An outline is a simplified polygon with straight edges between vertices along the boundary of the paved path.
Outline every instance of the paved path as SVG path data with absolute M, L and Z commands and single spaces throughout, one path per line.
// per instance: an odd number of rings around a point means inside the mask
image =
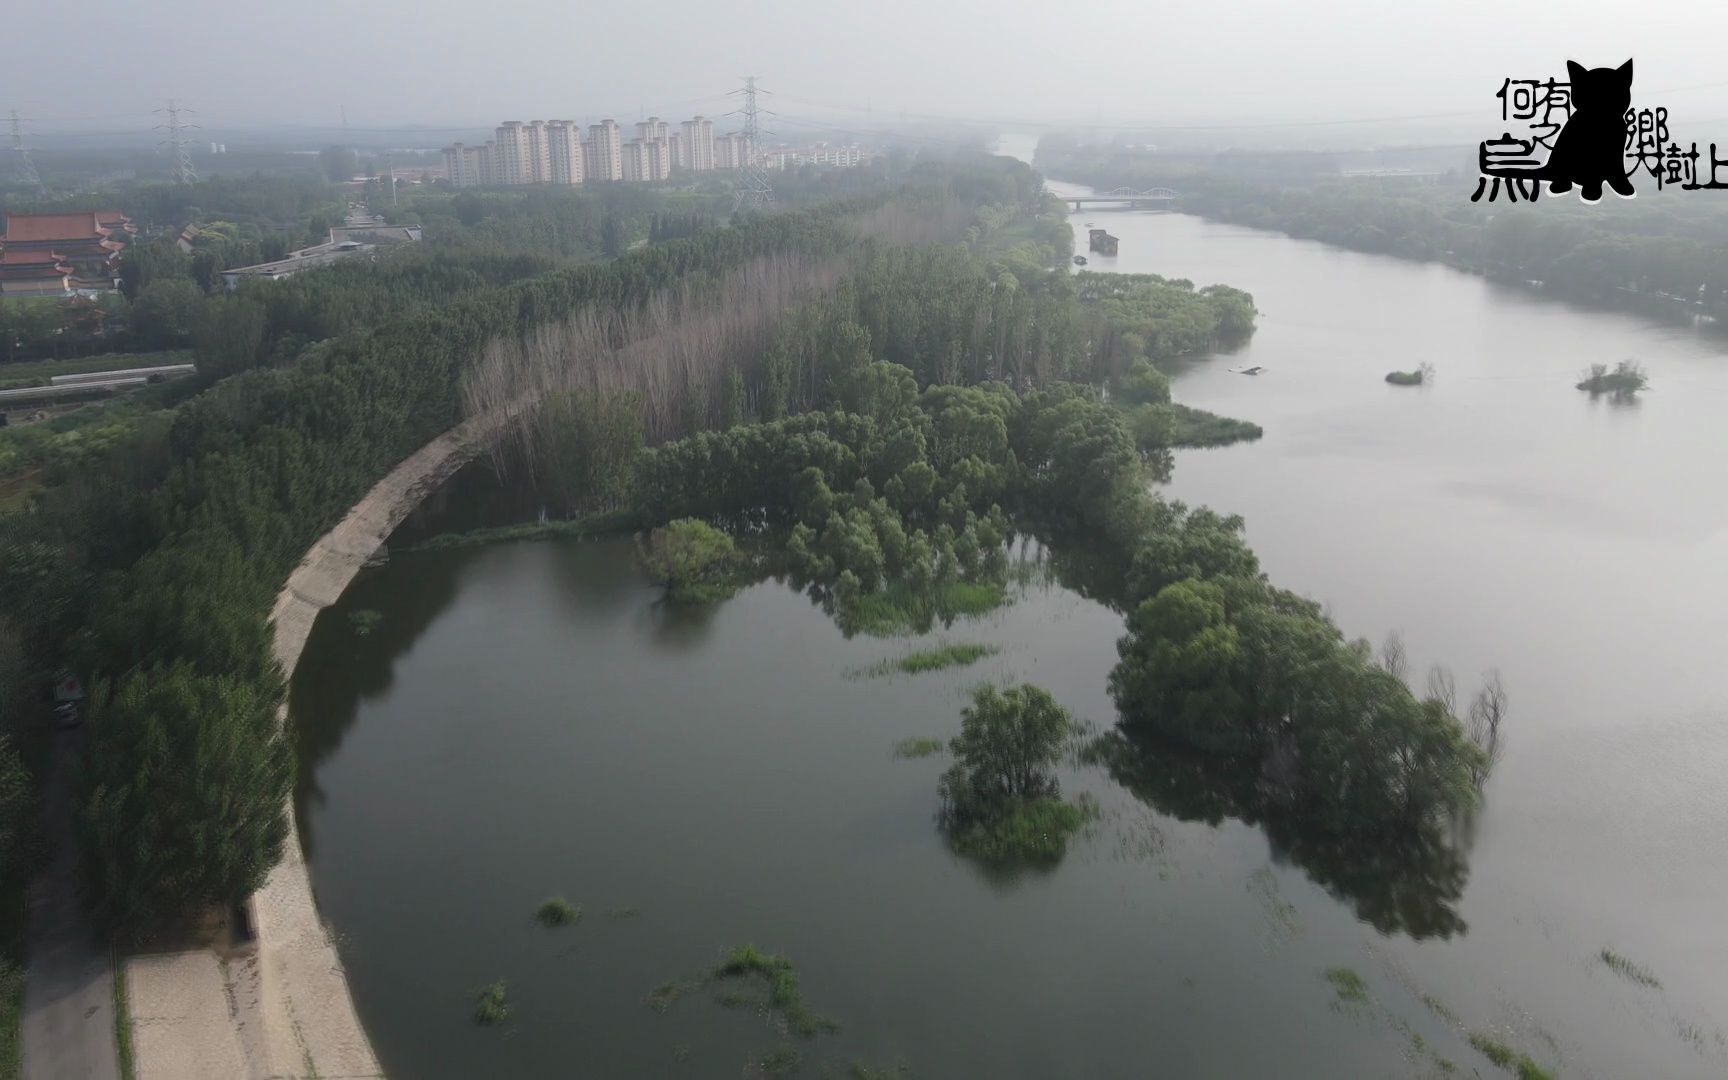
M 68 767 L 82 732 L 57 732 L 52 767 L 45 790 L 43 826 L 54 842 L 55 859 L 29 888 L 26 941 L 27 973 L 21 1027 L 24 1080 L 119 1080 L 111 953 L 94 939 L 79 899 L 76 855 L 71 833 Z

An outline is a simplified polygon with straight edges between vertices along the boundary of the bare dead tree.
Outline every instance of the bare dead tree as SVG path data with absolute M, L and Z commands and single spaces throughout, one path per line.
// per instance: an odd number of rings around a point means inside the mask
M 1405 680 L 1408 664 L 1407 653 L 1400 630 L 1394 629 L 1388 633 L 1381 647 L 1378 660 L 1379 666 L 1389 674 L 1401 681 Z
M 1466 730 L 1471 740 L 1484 753 L 1484 763 L 1476 779 L 1478 786 L 1485 782 L 1488 773 L 1499 758 L 1503 748 L 1501 729 L 1508 705 L 1508 699 L 1498 668 L 1485 672 L 1484 683 L 1473 699 L 1466 720 Z
M 1427 695 L 1429 699 L 1439 701 L 1445 708 L 1449 715 L 1457 716 L 1456 687 L 1454 676 L 1448 668 L 1440 665 L 1435 665 L 1429 668 L 1427 679 Z
M 719 416 L 727 373 L 750 365 L 765 352 L 783 312 L 833 289 L 846 271 L 846 258 L 781 254 L 753 259 L 717 281 L 687 281 L 659 290 L 633 310 L 586 304 L 567 319 L 542 325 L 520 337 L 503 337 L 490 342 L 464 376 L 463 401 L 468 417 L 499 417 L 493 457 L 498 461 L 509 448 L 532 472 L 548 415 L 536 406 L 555 394 L 633 391 L 641 405 L 644 435 L 651 443 L 677 437 L 695 426 L 707 426 Z

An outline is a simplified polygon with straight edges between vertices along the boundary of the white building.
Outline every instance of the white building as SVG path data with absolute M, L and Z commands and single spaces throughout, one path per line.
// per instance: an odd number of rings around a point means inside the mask
M 624 180 L 621 134 L 617 123 L 610 118 L 590 126 L 588 140 L 584 145 L 586 172 L 587 178 L 602 180 Z
M 557 185 L 580 185 L 585 177 L 585 163 L 580 128 L 575 122 L 567 121 L 549 121 L 545 127 L 549 171 L 548 182 Z
M 715 140 L 712 121 L 697 115 L 693 119 L 682 122 L 680 133 L 684 160 L 681 166 L 697 172 L 710 171 L 715 168 Z
M 491 185 L 499 182 L 494 165 L 496 144 L 490 141 L 483 145 L 473 146 L 457 143 L 443 149 L 446 178 L 451 186 L 460 188 Z
M 714 152 L 715 168 L 729 170 L 740 169 L 753 162 L 754 154 L 749 137 L 742 133 L 732 133 L 714 138 Z

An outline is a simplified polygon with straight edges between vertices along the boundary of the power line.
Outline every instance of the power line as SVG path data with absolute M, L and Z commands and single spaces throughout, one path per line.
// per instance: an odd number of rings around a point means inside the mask
M 17 172 L 20 182 L 36 189 L 40 194 L 43 190 L 43 184 L 23 139 L 22 122 L 16 109 L 10 111 L 10 124 L 12 147 L 18 162 Z
M 776 200 L 770 181 L 757 162 L 757 150 L 762 132 L 759 122 L 760 109 L 757 102 L 757 93 L 769 93 L 756 87 L 755 76 L 746 76 L 741 90 L 732 92 L 743 96 L 743 106 L 734 112 L 744 117 L 743 132 L 745 138 L 744 159 L 734 201 L 733 214 L 743 210 L 771 210 Z
M 197 125 L 183 122 L 179 117 L 182 112 L 193 112 L 178 105 L 174 99 L 170 99 L 165 109 L 157 111 L 166 113 L 167 121 L 166 125 L 158 125 L 157 130 L 166 131 L 168 136 L 163 144 L 170 147 L 174 156 L 172 171 L 175 181 L 179 183 L 190 184 L 198 182 L 198 176 L 190 155 L 189 142 L 185 136 L 185 131 L 197 129 Z

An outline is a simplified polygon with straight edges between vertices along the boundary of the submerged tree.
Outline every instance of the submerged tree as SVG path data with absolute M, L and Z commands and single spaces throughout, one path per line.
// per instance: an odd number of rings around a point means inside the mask
M 974 690 L 972 705 L 964 710 L 961 733 L 949 745 L 957 762 L 941 777 L 941 823 L 957 851 L 998 863 L 1022 859 L 1055 860 L 1065 852 L 1066 840 L 1089 816 L 1086 807 L 1062 801 L 1052 770 L 1073 730 L 1069 714 L 1043 689 L 1027 684 L 1000 691 L 989 685 Z
M 737 560 L 734 541 L 724 532 L 698 519 L 682 518 L 638 538 L 638 548 L 644 566 L 651 576 L 666 588 L 668 598 L 680 602 L 701 602 L 723 598 L 732 591 L 731 573 Z
M 1618 362 L 1611 372 L 1604 363 L 1592 364 L 1576 388 L 1587 391 L 1594 396 L 1608 394 L 1621 399 L 1631 398 L 1648 386 L 1649 380 L 1641 364 L 1635 360 L 1628 359 Z

